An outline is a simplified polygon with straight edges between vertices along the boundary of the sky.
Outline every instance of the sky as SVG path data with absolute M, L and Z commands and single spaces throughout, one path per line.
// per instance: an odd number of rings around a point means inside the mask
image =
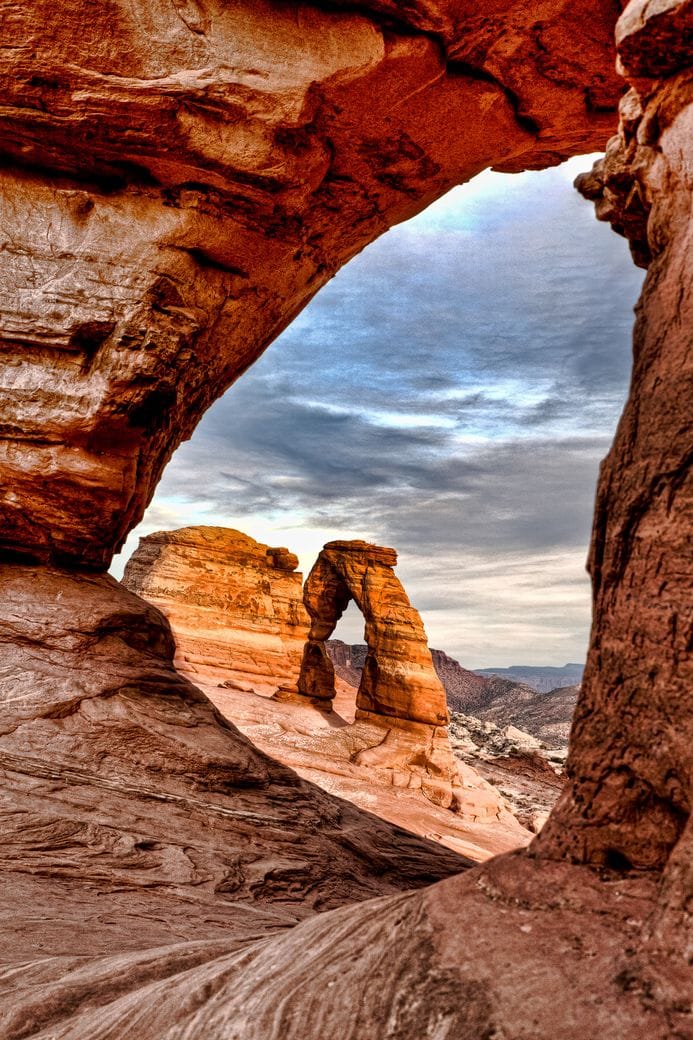
M 609 447 L 628 388 L 633 310 L 644 274 L 631 263 L 626 242 L 595 220 L 592 206 L 576 195 L 571 180 L 595 158 L 582 156 L 552 170 L 511 175 L 486 172 L 451 192 L 417 217 L 390 230 L 342 269 L 244 376 L 206 414 L 191 440 L 177 449 L 141 525 L 133 532 L 112 570 L 117 575 L 142 534 L 194 524 L 233 527 L 272 545 L 285 545 L 297 553 L 306 574 L 326 540 L 362 538 L 399 550 L 398 574 L 424 622 L 431 646 L 443 649 L 469 668 L 518 664 L 553 665 L 584 661 L 589 631 L 590 596 L 585 564 L 598 466 Z M 363 623 L 351 608 L 334 634 L 348 641 L 363 641 Z

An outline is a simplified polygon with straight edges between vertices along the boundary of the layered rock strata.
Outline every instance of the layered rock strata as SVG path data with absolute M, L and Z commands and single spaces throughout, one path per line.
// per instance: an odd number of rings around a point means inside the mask
M 114 991 L 126 992 L 138 973 L 134 966 L 151 957 L 141 951 L 188 942 L 247 941 L 292 925 L 311 912 L 425 883 L 458 870 L 467 862 L 444 848 L 421 839 L 329 795 L 257 749 L 190 682 L 174 670 L 172 633 L 163 615 L 108 576 L 84 576 L 44 567 L 2 566 L 0 572 L 0 691 L 4 710 L 0 722 L 0 766 L 5 782 L 0 814 L 3 841 L 0 850 L 0 964 L 51 957 L 56 973 L 104 954 L 124 958 Z M 0 1033 L 4 1038 L 40 1035 L 42 1022 L 64 1013 L 42 997 L 20 1013 L 10 998 L 0 1002 Z
M 309 622 L 302 600 L 302 575 L 296 571 L 299 559 L 285 548 L 271 548 L 236 530 L 210 527 L 193 527 L 154 533 L 140 540 L 139 546 L 126 565 L 123 581 L 126 587 L 163 611 L 175 634 L 177 669 L 197 682 L 234 684 L 242 688 L 273 692 L 281 685 L 295 688 Z
M 578 180 L 578 187 L 597 200 L 597 214 L 631 239 L 636 257 L 649 266 L 636 314 L 631 392 L 611 449 L 601 468 L 589 562 L 593 587 L 594 617 L 589 657 L 574 720 L 568 764 L 569 785 L 536 845 L 538 855 L 663 872 L 662 911 L 652 933 L 686 948 L 690 941 L 690 893 L 693 887 L 693 834 L 690 814 L 693 797 L 693 670 L 690 657 L 693 509 L 690 418 L 693 395 L 693 222 L 690 215 L 693 184 L 693 80 L 690 48 L 683 45 L 693 29 L 693 10 L 688 2 L 651 4 L 633 0 L 618 22 L 619 65 L 632 87 L 622 98 L 619 130 L 593 174 Z
M 360 750 L 354 758 L 359 764 L 393 771 L 393 783 L 406 786 L 416 783 L 430 799 L 447 806 L 458 806 L 465 799 L 447 734 L 448 714 L 444 688 L 436 675 L 421 618 L 410 602 L 394 570 L 397 560 L 396 550 L 357 541 L 331 541 L 324 546 L 304 584 L 304 603 L 311 622 L 298 680 L 298 693 L 329 710 L 335 695 L 335 671 L 326 643 L 352 598 L 364 617 L 367 651 L 356 695 L 356 725 L 372 727 L 371 745 Z M 495 795 L 487 809 L 500 813 L 501 801 Z
M 299 679 L 299 693 L 328 703 L 335 696 L 334 669 L 325 645 L 350 601 L 354 601 L 364 617 L 367 650 L 357 694 L 357 716 L 377 715 L 435 726 L 445 726 L 448 720 L 445 691 L 435 672 L 423 625 L 394 571 L 397 561 L 396 550 L 358 541 L 331 541 L 325 545 L 305 582 L 304 603 L 311 622 Z

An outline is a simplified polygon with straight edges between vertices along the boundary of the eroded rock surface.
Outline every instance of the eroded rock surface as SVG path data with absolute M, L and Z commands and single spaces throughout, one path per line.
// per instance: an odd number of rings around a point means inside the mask
M 420 616 L 410 603 L 402 584 L 394 573 L 397 557 L 395 550 L 358 541 L 333 541 L 324 547 L 305 582 L 304 601 L 311 625 L 299 682 L 299 692 L 308 697 L 328 701 L 334 697 L 334 669 L 325 645 L 352 598 L 364 617 L 367 652 L 357 694 L 357 716 L 376 715 L 435 726 L 445 726 L 448 720 L 445 691 L 435 672 Z
M 462 803 L 464 797 L 447 732 L 448 714 L 444 688 L 436 675 L 421 618 L 411 604 L 394 570 L 398 557 L 394 549 L 357 541 L 333 541 L 324 546 L 304 585 L 304 603 L 311 620 L 298 683 L 298 694 L 329 710 L 336 692 L 334 666 L 325 644 L 352 598 L 364 617 L 367 651 L 356 695 L 356 725 L 365 733 L 370 728 L 369 744 L 356 754 L 355 761 L 360 765 L 392 771 L 393 783 L 402 786 L 418 785 L 429 798 L 447 807 Z M 490 789 L 485 793 L 491 801 L 483 810 L 491 815 L 501 814 L 502 802 Z
M 594 172 L 577 184 L 597 201 L 597 213 L 632 240 L 636 257 L 649 264 L 634 329 L 634 362 L 630 395 L 613 445 L 601 468 L 589 564 L 593 585 L 594 617 L 590 653 L 575 716 L 567 768 L 570 782 L 537 845 L 540 854 L 664 871 L 669 941 L 690 943 L 690 893 L 693 889 L 693 851 L 690 816 L 693 793 L 693 670 L 690 657 L 693 505 L 690 471 L 693 315 L 693 222 L 690 215 L 693 180 L 693 86 L 690 50 L 685 57 L 665 40 L 693 27 L 693 11 L 689 3 L 635 4 L 626 9 L 617 29 L 621 67 L 633 87 L 622 99 L 620 128 Z
M 323 792 L 253 746 L 196 688 L 172 668 L 173 639 L 163 615 L 108 576 L 78 576 L 53 569 L 4 565 L 0 570 L 0 692 L 4 711 L 0 723 L 0 767 L 5 778 L 1 817 L 0 963 L 53 955 L 78 957 L 137 950 L 189 940 L 255 936 L 293 924 L 307 913 L 427 882 L 460 869 L 467 861 Z M 3 1037 L 27 1034 L 0 1029 Z
M 632 878 L 517 855 L 501 858 L 418 892 L 358 904 L 315 917 L 277 935 L 240 945 L 228 940 L 190 942 L 125 958 L 111 954 L 92 960 L 54 956 L 26 966 L 12 987 L 12 1040 L 21 1036 L 21 1024 L 36 1022 L 35 1038 L 119 1040 L 130 1032 L 143 1040 L 180 1040 L 181 1036 L 219 1040 L 313 1040 L 388 1040 L 433 1038 L 471 1040 L 493 1036 L 539 1040 L 585 1040 L 602 1036 L 617 1040 L 689 1040 L 690 1023 L 669 973 L 677 968 L 670 955 L 652 959 L 638 949 L 638 937 L 654 905 L 655 885 L 652 878 Z
M 160 609 L 166 615 L 176 638 L 176 668 L 197 683 L 225 683 L 272 694 L 280 685 L 296 685 L 309 622 L 302 600 L 302 575 L 296 571 L 299 559 L 285 548 L 271 548 L 236 530 L 210 527 L 190 527 L 174 531 L 158 532 L 141 539 L 138 547 L 126 566 L 123 585 Z
M 314 792 L 239 739 L 171 670 L 169 636 L 142 602 L 115 596 L 109 581 L 17 567 L 3 571 L 3 768 L 8 776 L 3 825 L 2 1025 L 8 1040 L 207 1037 L 418 1040 L 422 1035 L 582 1040 L 589 1036 L 682 1040 L 691 1037 L 690 900 L 692 881 L 689 630 L 691 227 L 691 93 L 688 0 L 632 1 L 618 26 L 622 70 L 634 91 L 623 100 L 620 139 L 609 149 L 622 173 L 602 182 L 615 226 L 630 224 L 649 269 L 637 318 L 632 392 L 600 480 L 591 557 L 595 612 L 590 654 L 572 735 L 566 791 L 530 853 L 503 858 L 428 889 L 344 907 L 293 926 L 296 907 L 332 905 L 430 878 L 431 848 L 386 826 Z M 3 172 L 2 549 L 37 560 L 103 567 L 143 511 L 167 458 L 204 410 L 346 259 L 378 234 L 489 164 L 516 170 L 601 146 L 619 86 L 611 70 L 611 35 L 617 4 L 452 3 L 364 0 L 357 6 L 143 1 L 99 5 L 39 3 L 1 6 L 10 37 L 0 60 Z M 256 901 L 278 891 L 281 897 L 267 918 Z M 256 895 L 252 910 L 225 887 Z M 268 815 L 266 798 L 277 796 L 282 812 Z

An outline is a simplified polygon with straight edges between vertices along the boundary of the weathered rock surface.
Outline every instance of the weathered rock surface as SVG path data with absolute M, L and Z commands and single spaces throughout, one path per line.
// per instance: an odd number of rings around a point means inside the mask
M 482 15 L 466 0 L 406 4 L 360 3 L 355 11 L 333 5 L 259 0 L 118 0 L 100 5 L 64 0 L 57 19 L 54 2 L 0 2 L 7 45 L 0 52 L 1 249 L 0 482 L 4 488 L 0 549 L 38 560 L 104 567 L 141 515 L 174 448 L 191 433 L 204 410 L 236 379 L 339 267 L 374 238 L 487 166 L 516 170 L 550 165 L 569 155 L 601 148 L 612 129 L 620 85 L 612 69 L 612 34 L 616 11 L 610 0 L 588 0 L 577 9 L 563 3 L 536 11 L 519 0 L 497 4 Z M 50 479 L 50 497 L 38 490 Z
M 497 791 L 466 762 L 456 769 L 446 729 L 401 720 L 396 727 L 368 717 L 355 721 L 355 689 L 342 696 L 328 718 L 294 695 L 310 618 L 303 607 L 301 575 L 294 571 L 298 559 L 286 549 L 272 549 L 237 531 L 220 528 L 197 527 L 157 533 L 143 539 L 126 567 L 124 585 L 160 609 L 170 624 L 176 647 L 174 662 L 180 672 L 194 680 L 228 720 L 235 724 L 256 746 L 317 785 L 422 836 L 429 837 L 476 860 L 526 844 L 529 838 Z M 455 808 L 458 820 L 447 819 L 450 806 Z
M 464 804 L 464 794 L 450 746 L 446 725 L 448 717 L 444 688 L 436 675 L 420 616 L 410 603 L 402 585 L 393 571 L 397 561 L 396 550 L 359 541 L 332 541 L 322 549 L 304 585 L 304 603 L 311 620 L 298 683 L 298 694 L 329 710 L 336 692 L 334 666 L 325 644 L 350 601 L 354 600 L 364 618 L 367 650 L 356 695 L 356 722 L 369 742 L 354 756 L 357 764 L 392 772 L 392 782 L 400 786 L 417 785 L 429 799 L 448 808 Z M 499 815 L 504 807 L 491 787 L 485 793 L 484 814 Z
M 141 1040 L 181 1040 L 182 1036 L 215 1040 L 307 1040 L 387 1040 L 437 1038 L 444 1040 L 478 1040 L 483 1037 L 577 1040 L 607 1036 L 612 1040 L 688 1040 L 691 1034 L 680 994 L 668 973 L 677 969 L 672 957 L 651 958 L 640 948 L 639 937 L 652 908 L 656 888 L 652 877 L 631 877 L 515 855 L 498 859 L 418 892 L 370 901 L 317 916 L 272 936 L 240 944 L 230 939 L 196 940 L 125 957 L 110 953 L 94 959 L 75 957 L 36 958 L 11 982 L 12 1012 L 3 1007 L 7 1038 L 118 1040 L 131 1034 Z
M 238 684 L 242 687 L 273 693 L 280 685 L 296 684 L 309 623 L 302 601 L 302 575 L 296 571 L 297 557 L 284 548 L 271 548 L 236 530 L 210 527 L 192 527 L 158 533 L 144 537 L 128 563 L 122 580 L 125 586 L 163 611 L 174 632 L 176 647 L 175 663 L 178 670 L 197 682 Z
M 456 661 L 440 651 L 431 650 L 432 659 L 437 672 L 446 689 L 446 695 L 451 709 L 448 736 L 461 773 L 480 776 L 497 790 L 520 824 L 538 834 L 564 785 L 563 768 L 567 751 L 567 731 L 563 743 L 556 747 L 547 746 L 542 739 L 506 723 L 502 727 L 487 719 L 453 710 L 456 700 L 487 703 L 493 681 L 461 668 Z M 350 645 L 338 640 L 330 640 L 326 646 L 337 675 L 356 692 L 368 648 L 360 644 Z M 465 815 L 473 811 L 475 799 L 473 790 L 465 790 L 464 807 Z M 546 717 L 541 717 L 550 730 L 549 746 L 558 743 L 555 728 L 549 725 Z M 504 815 L 499 811 L 496 818 L 505 821 Z M 520 694 L 525 688 L 515 683 Z M 473 855 L 473 850 L 467 845 L 467 853 Z M 512 686 L 507 680 L 499 680 L 505 685 Z M 512 713 L 512 701 L 507 705 Z
M 305 582 L 304 603 L 311 620 L 311 625 L 299 682 L 299 691 L 306 696 L 328 701 L 334 696 L 334 669 L 325 645 L 352 598 L 364 617 L 367 650 L 357 694 L 357 718 L 365 713 L 435 726 L 445 726 L 448 720 L 445 692 L 435 672 L 420 616 L 410 603 L 402 584 L 394 573 L 397 557 L 395 550 L 357 541 L 333 541 L 324 547 Z
M 565 783 L 563 769 L 566 752 L 547 749 L 537 738 L 512 726 L 500 728 L 493 723 L 452 711 L 449 727 L 450 740 L 456 757 L 470 765 L 499 791 L 518 820 L 532 832 L 538 833 L 548 817 Z
M 661 934 L 684 947 L 690 943 L 690 893 L 693 889 L 693 838 L 690 815 L 693 792 L 693 670 L 690 657 L 693 502 L 690 465 L 691 437 L 693 293 L 693 222 L 690 215 L 693 180 L 693 84 L 690 53 L 663 45 L 664 26 L 693 25 L 693 11 L 688 3 L 643 4 L 631 3 L 619 23 L 620 64 L 634 88 L 622 99 L 620 129 L 588 183 L 590 196 L 595 194 L 595 180 L 603 184 L 604 209 L 598 200 L 598 213 L 637 244 L 646 241 L 649 264 L 634 329 L 634 365 L 629 399 L 600 475 L 589 565 L 593 583 L 594 617 L 590 652 L 576 712 L 567 767 L 570 783 L 537 843 L 538 854 L 598 863 L 609 862 L 665 872 Z
M 425 883 L 458 870 L 467 862 L 439 845 L 422 840 L 318 789 L 257 749 L 200 692 L 174 670 L 172 633 L 161 613 L 106 576 L 80 576 L 53 569 L 5 565 L 0 570 L 0 692 L 4 709 L 0 723 L 0 761 L 5 787 L 0 814 L 3 839 L 0 849 L 0 964 L 55 955 L 83 958 L 104 953 L 116 954 L 186 941 L 256 936 L 293 924 L 308 912 Z M 0 1018 L 2 1037 L 28 1035 Z

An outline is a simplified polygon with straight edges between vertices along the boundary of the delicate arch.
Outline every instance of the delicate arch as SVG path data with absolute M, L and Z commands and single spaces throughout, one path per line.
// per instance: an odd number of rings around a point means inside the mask
M 445 691 L 435 671 L 420 616 L 410 603 L 403 586 L 393 571 L 398 558 L 394 549 L 377 546 L 361 541 L 334 541 L 323 548 L 304 585 L 304 603 L 311 619 L 311 629 L 305 646 L 298 686 L 299 693 L 329 707 L 335 695 L 334 669 L 324 646 L 351 599 L 355 601 L 365 619 L 365 635 L 368 651 L 356 699 L 356 718 L 374 715 L 444 727 L 448 721 Z

